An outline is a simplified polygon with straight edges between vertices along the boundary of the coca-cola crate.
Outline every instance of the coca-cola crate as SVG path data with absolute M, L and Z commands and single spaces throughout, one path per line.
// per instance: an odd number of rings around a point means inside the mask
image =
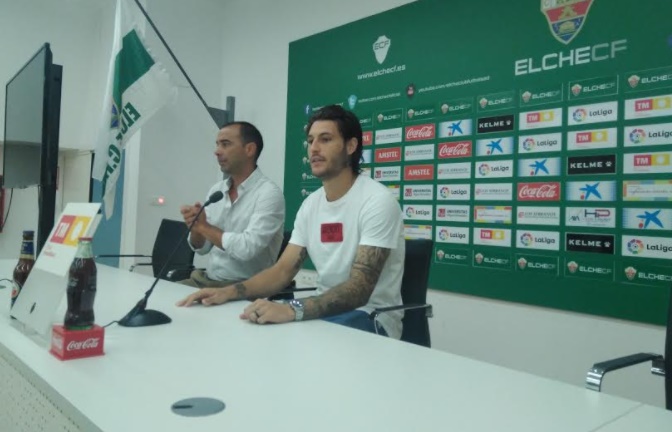
M 68 330 L 62 325 L 54 325 L 52 328 L 52 335 L 50 353 L 61 360 L 66 360 L 89 357 L 104 355 L 104 328 L 97 325 L 88 330 Z

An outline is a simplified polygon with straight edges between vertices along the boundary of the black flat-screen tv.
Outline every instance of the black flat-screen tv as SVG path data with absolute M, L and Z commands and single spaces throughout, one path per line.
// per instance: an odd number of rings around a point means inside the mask
M 39 213 L 37 245 L 37 252 L 41 250 L 53 226 L 55 214 L 55 196 L 57 181 L 57 167 L 59 143 L 62 67 L 53 63 L 50 45 L 46 42 L 18 71 L 6 84 L 5 103 L 5 115 L 3 149 L 3 187 L 8 188 L 24 188 L 32 186 L 39 187 L 38 201 Z

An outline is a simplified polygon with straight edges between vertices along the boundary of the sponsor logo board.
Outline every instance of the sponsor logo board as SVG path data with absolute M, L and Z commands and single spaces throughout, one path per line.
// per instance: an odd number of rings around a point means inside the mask
M 477 183 L 474 187 L 474 199 L 478 201 L 491 200 L 504 200 L 509 201 L 512 199 L 513 189 L 512 183 Z
M 565 210 L 565 226 L 597 228 L 615 228 L 616 214 L 616 209 L 609 207 L 567 207 Z
M 559 226 L 560 222 L 560 207 L 525 206 L 518 206 L 516 212 L 517 220 L 517 224 L 524 225 L 522 224 L 531 225 L 552 225 Z

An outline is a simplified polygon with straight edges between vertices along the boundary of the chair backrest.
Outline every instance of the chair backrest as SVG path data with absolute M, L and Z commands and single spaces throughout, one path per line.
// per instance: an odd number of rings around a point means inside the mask
M 152 254 L 152 265 L 154 276 L 166 279 L 166 273 L 173 269 L 183 269 L 193 266 L 194 252 L 189 246 L 186 235 L 161 276 L 159 273 L 177 244 L 176 242 L 187 232 L 187 225 L 182 221 L 162 219 L 155 241 Z
M 665 364 L 665 378 L 664 376 L 665 383 L 666 405 L 666 409 L 672 410 L 672 289 L 671 289 L 668 306 L 668 316 L 666 332 L 666 337 L 664 354 Z
M 268 300 L 273 301 L 286 301 L 291 300 L 295 298 L 293 291 L 296 287 L 296 283 L 293 279 L 293 281 L 279 293 L 273 295 L 268 298 Z M 282 254 L 289 243 L 291 237 L 292 231 L 283 231 L 283 239 L 280 250 L 278 256 L 278 260 Z
M 289 243 L 289 242 L 291 238 L 292 231 L 284 231 L 283 234 L 283 238 L 280 249 L 278 255 L 278 260 L 282 254 Z
M 401 288 L 401 293 L 403 304 L 425 304 L 426 300 L 430 267 L 433 251 L 433 242 L 429 240 L 405 240 L 405 254 L 404 273 Z M 401 340 L 424 346 L 430 347 L 431 343 L 428 320 L 425 309 L 405 310 Z

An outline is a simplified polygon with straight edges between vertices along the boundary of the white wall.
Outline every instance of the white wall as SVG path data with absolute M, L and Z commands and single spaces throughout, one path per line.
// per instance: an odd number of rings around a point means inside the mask
M 163 109 L 143 127 L 140 144 L 134 152 L 127 151 L 128 163 L 135 163 L 137 167 L 137 183 L 128 186 L 137 189 L 137 202 L 134 211 L 137 216 L 137 226 L 131 227 L 132 221 L 124 219 L 124 235 L 132 238 L 127 244 L 127 251 L 150 254 L 161 218 L 181 219 L 178 206 L 204 200 L 207 190 L 222 176 L 213 154 L 218 129 L 152 30 L 147 26 L 146 39 L 154 55 L 165 67 L 178 86 L 178 97 L 173 103 Z M 222 2 L 215 0 L 201 0 L 189 2 L 178 0 L 147 0 L 147 9 L 154 22 L 205 100 L 211 106 L 223 108 L 220 104 L 221 84 L 226 79 L 221 48 L 223 12 Z M 155 196 L 165 196 L 165 206 L 150 205 Z M 149 271 L 148 267 L 140 271 Z M 134 227 L 136 235 L 132 236 Z
M 665 334 L 660 327 L 637 324 L 435 291 L 430 291 L 429 300 L 434 306 L 435 317 L 430 321 L 434 348 L 582 386 L 587 368 L 594 362 L 640 351 L 662 352 Z M 401 0 L 343 0 L 336 2 L 301 0 L 233 0 L 225 4 L 224 39 L 222 43 L 225 75 L 222 84 L 222 97 L 233 93 L 237 98 L 237 118 L 251 121 L 259 126 L 268 144 L 260 161 L 260 167 L 281 186 L 283 181 L 288 55 L 288 42 L 410 2 Z M 651 376 L 644 366 L 611 374 L 605 382 L 604 391 L 663 406 L 663 379 Z

